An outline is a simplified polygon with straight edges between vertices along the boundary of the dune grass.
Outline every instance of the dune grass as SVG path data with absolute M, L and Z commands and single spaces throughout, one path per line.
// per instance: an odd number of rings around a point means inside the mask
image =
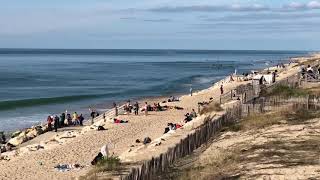
M 235 166 L 241 161 L 240 158 L 240 153 L 235 151 L 235 150 L 228 149 L 228 150 L 218 152 L 209 156 L 203 160 L 203 164 L 198 164 L 184 170 L 177 175 L 179 176 L 173 179 L 183 180 L 204 179 L 232 179 L 237 177 L 236 172 L 237 167 Z
M 107 176 L 104 174 L 107 173 L 114 174 L 112 173 L 120 174 L 120 172 L 122 169 L 122 165 L 120 161 L 119 157 L 115 156 L 110 156 L 112 157 L 105 158 L 101 160 L 95 165 L 93 169 L 89 171 L 86 175 L 79 178 L 81 180 L 93 180 L 106 179 Z M 112 179 L 111 177 L 110 179 Z
M 309 93 L 309 91 L 304 89 L 298 88 L 290 87 L 286 85 L 283 85 L 279 84 L 281 85 L 277 85 L 269 92 L 263 92 L 261 95 L 265 97 L 275 96 L 292 97 L 300 97 L 307 96 Z

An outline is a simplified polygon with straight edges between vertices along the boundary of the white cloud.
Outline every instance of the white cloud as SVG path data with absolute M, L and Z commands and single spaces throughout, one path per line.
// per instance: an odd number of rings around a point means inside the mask
M 320 9 L 320 2 L 318 1 L 311 1 L 307 3 L 293 2 L 292 2 L 288 4 L 283 6 L 283 9 L 286 10 L 307 10 Z
M 305 4 L 297 2 L 292 2 L 287 5 L 283 5 L 285 6 L 283 7 L 296 9 L 305 8 Z
M 308 3 L 307 6 L 308 8 L 313 9 L 320 9 L 320 2 L 318 1 L 312 1 Z

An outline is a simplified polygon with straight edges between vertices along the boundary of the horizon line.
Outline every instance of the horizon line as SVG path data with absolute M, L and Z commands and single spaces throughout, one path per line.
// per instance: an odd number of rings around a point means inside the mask
M 106 50 L 132 50 L 130 51 L 137 50 L 156 50 L 171 51 L 169 50 L 176 51 L 296 51 L 311 52 L 315 52 L 320 51 L 320 50 L 291 50 L 267 49 L 190 49 L 168 48 L 169 49 L 163 48 L 1 48 L 0 46 L 0 50 L 45 50 L 49 51 L 60 50 L 97 50 L 101 51 Z

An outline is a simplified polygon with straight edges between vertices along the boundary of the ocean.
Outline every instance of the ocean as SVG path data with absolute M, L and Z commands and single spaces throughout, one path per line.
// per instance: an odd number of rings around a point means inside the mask
M 53 50 L 43 49 L 0 49 L 0 131 L 10 131 L 28 127 L 45 121 L 48 115 L 59 114 L 65 111 L 83 113 L 87 115 L 90 106 L 101 112 L 111 107 L 112 102 L 120 103 L 128 99 L 139 99 L 147 97 L 166 96 L 188 93 L 191 86 L 195 91 L 210 87 L 213 83 L 234 72 L 236 68 L 238 73 L 250 72 L 251 70 L 264 68 L 268 66 L 287 61 L 289 57 L 303 56 L 311 53 L 304 51 L 232 51 L 210 50 L 95 50 L 76 49 L 72 50 L 57 49 Z

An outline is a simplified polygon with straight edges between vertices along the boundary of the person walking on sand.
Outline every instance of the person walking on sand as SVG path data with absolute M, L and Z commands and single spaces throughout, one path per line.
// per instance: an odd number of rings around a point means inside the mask
M 190 88 L 190 96 L 194 95 L 193 94 L 193 90 L 191 86 Z
M 103 119 L 105 123 L 106 121 L 106 116 L 104 112 L 103 114 Z
M 145 109 L 145 116 L 149 115 L 148 114 L 148 104 L 149 103 L 145 102 L 144 111 Z
M 139 109 L 139 105 L 137 101 L 134 105 L 134 111 L 135 115 L 138 115 Z
M 224 92 L 224 89 L 222 84 L 220 87 L 221 96 Z

